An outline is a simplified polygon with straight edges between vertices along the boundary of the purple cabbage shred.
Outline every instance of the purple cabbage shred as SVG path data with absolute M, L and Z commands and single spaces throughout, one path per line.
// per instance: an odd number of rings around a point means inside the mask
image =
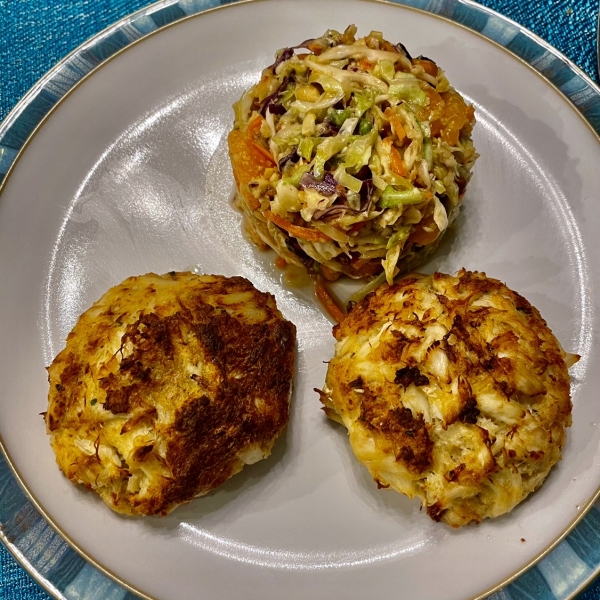
M 271 68 L 274 74 L 279 64 L 288 60 L 293 56 L 294 52 L 294 48 L 285 48 L 281 54 L 276 60 L 270 68 Z
M 264 99 L 260 110 L 260 114 L 264 117 L 266 114 L 268 108 L 271 114 L 276 114 L 280 115 L 285 114 L 286 110 L 284 106 L 278 102 L 278 98 L 282 89 L 285 89 L 289 81 L 289 77 L 285 77 L 275 92 L 269 96 Z
M 310 173 L 306 173 L 302 175 L 299 184 L 303 189 L 310 188 L 315 189 L 320 193 L 326 196 L 333 195 L 336 191 L 337 182 L 330 173 L 325 173 L 323 180 L 318 180 Z
M 400 42 L 399 43 L 395 45 L 397 49 L 403 51 L 407 58 L 412 61 L 413 60 L 412 57 L 404 45 Z
M 291 151 L 280 159 L 278 163 L 279 170 L 282 171 L 287 162 L 290 161 L 293 163 L 297 163 L 300 157 L 297 152 L 297 148 L 295 146 Z

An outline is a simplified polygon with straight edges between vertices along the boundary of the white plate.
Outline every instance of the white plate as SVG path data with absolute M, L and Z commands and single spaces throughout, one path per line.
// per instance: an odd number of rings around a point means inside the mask
M 597 324 L 598 228 L 598 137 L 560 93 L 525 64 L 495 44 L 451 22 L 407 8 L 358 0 L 269 0 L 209 12 L 161 30 L 116 56 L 70 93 L 37 131 L 5 183 L 0 212 L 0 437 L 12 465 L 47 518 L 85 555 L 133 589 L 160 599 L 215 598 L 362 598 L 374 593 L 415 599 L 475 597 L 503 582 L 536 559 L 568 529 L 593 498 L 600 483 L 600 433 L 597 426 L 598 353 Z M 229 205 L 233 186 L 224 139 L 233 118 L 230 106 L 271 61 L 275 50 L 321 34 L 328 27 L 342 29 L 353 21 L 362 35 L 375 28 L 394 41 L 402 41 L 414 55 L 423 54 L 440 62 L 454 86 L 476 105 L 478 121 L 473 137 L 481 156 L 466 196 L 459 231 L 427 265 L 427 270 L 478 269 L 502 280 L 537 306 L 567 350 L 583 356 L 573 372 L 573 423 L 562 461 L 539 491 L 507 516 L 456 531 L 430 521 L 417 504 L 393 492 L 379 490 L 352 455 L 344 431 L 326 420 L 312 387 L 321 387 L 333 343 L 330 324 L 307 290 L 284 288 L 272 254 L 256 252 L 242 236 L 240 215 Z M 195 267 L 200 271 L 244 276 L 276 296 L 282 312 L 298 326 L 298 367 L 290 426 L 270 459 L 249 467 L 218 490 L 160 519 L 127 519 L 110 512 L 95 496 L 75 487 L 58 472 L 39 413 L 46 409 L 46 366 L 62 346 L 78 315 L 108 288 L 130 275 Z

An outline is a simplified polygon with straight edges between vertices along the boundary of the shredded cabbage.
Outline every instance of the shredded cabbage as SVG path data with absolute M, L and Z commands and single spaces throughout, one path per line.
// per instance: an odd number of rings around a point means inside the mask
M 424 245 L 411 242 L 412 231 L 430 231 L 420 223 L 425 217 L 443 233 L 456 215 L 477 154 L 470 138 L 473 119 L 465 121 L 457 135 L 446 137 L 445 130 L 455 122 L 444 114 L 444 94 L 457 95 L 438 66 L 436 78 L 427 74 L 419 63 L 413 63 L 404 52 L 375 34 L 356 40 L 356 27 L 350 26 L 343 34 L 330 29 L 321 37 L 302 44 L 310 53 L 289 48 L 277 54 L 275 65 L 264 70 L 261 80 L 234 105 L 236 128 L 244 132 L 252 122 L 252 155 L 271 156 L 274 164 L 249 190 L 260 206 L 244 199 L 251 196 L 240 188 L 240 201 L 256 237 L 273 247 L 287 260 L 310 266 L 313 261 L 354 277 L 378 274 L 390 282 L 398 270 L 415 265 Z M 268 209 L 291 224 L 284 230 L 260 213 Z M 240 187 L 247 184 L 240 176 Z

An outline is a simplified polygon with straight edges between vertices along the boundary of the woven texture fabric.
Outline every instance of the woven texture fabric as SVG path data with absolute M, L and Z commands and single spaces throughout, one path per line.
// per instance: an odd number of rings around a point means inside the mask
M 600 83 L 596 58 L 596 34 L 598 14 L 598 0 L 480 0 L 479 3 L 500 13 L 532 31 L 564 54 L 592 78 L 596 83 Z
M 148 0 L 0 0 L 0 11 L 3 17 L 0 23 L 0 62 L 0 120 L 4 119 L 8 112 L 37 80 L 58 61 L 83 42 L 117 20 L 149 4 Z M 598 5 L 597 0 L 548 0 L 529 2 L 518 0 L 482 0 L 481 4 L 493 9 L 523 25 L 556 47 L 579 66 L 596 82 L 600 82 L 596 65 L 595 39 Z
M 2 545 L 0 545 L 0 598 L 3 600 L 45 600 L 50 597 L 36 585 L 33 581 L 25 572 L 14 560 Z
M 0 121 L 4 119 L 9 111 L 37 80 L 57 62 L 89 38 L 121 18 L 152 3 L 147 0 L 0 0 L 0 42 Z
M 149 0 L 0 0 L 0 42 L 0 122 L 34 83 L 57 62 L 87 39 L 124 16 L 150 4 Z M 529 29 L 557 48 L 580 67 L 596 82 L 600 82 L 597 70 L 595 49 L 598 0 L 545 0 L 529 2 L 521 0 L 481 0 L 481 4 L 497 11 Z M 49 598 L 17 564 L 0 543 L 0 600 L 44 600 Z M 600 581 L 580 595 L 577 600 L 600 600 Z

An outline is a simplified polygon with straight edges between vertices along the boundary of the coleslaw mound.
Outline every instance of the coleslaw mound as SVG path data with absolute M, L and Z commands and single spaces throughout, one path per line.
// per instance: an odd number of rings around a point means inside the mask
M 412 58 L 402 44 L 392 45 L 378 31 L 356 40 L 356 26 L 350 25 L 343 34 L 330 29 L 323 37 L 277 51 L 275 63 L 265 69 L 259 82 L 243 94 L 234 106 L 235 124 L 227 140 L 237 189 L 236 204 L 245 214 L 245 227 L 252 241 L 263 248 L 271 247 L 288 263 L 300 265 L 333 281 L 343 273 L 355 279 L 377 275 L 391 283 L 396 274 L 415 268 L 438 244 L 457 214 L 477 156 L 470 136 L 475 122 L 474 108 L 450 85 L 442 69 L 427 57 Z

